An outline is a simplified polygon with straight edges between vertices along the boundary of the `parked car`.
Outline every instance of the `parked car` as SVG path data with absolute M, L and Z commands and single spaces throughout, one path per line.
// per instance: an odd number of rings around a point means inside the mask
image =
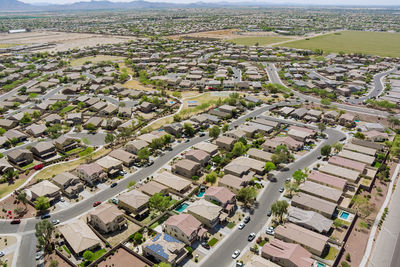
M 60 220 L 56 219 L 55 219 L 50 222 L 54 225 L 56 225 L 60 223 Z
M 93 207 L 95 207 L 101 204 L 101 201 L 97 201 L 93 203 Z
M 0 257 L 3 257 L 5 254 L 3 251 L 0 251 Z
M 274 228 L 272 227 L 267 227 L 266 232 L 266 234 L 273 235 L 274 235 Z
M 41 259 L 43 254 L 40 252 L 36 252 L 35 258 L 36 260 L 40 260 Z
M 51 217 L 51 215 L 47 213 L 47 214 L 42 215 L 41 218 L 42 219 L 46 219 Z
M 206 249 L 210 249 L 210 245 L 206 242 L 202 242 L 201 245 L 203 247 Z
M 281 187 L 279 190 L 280 193 L 284 192 L 284 187 Z
M 236 262 L 236 267 L 244 267 L 245 265 L 241 262 L 237 261 L 239 262 Z
M 112 188 L 118 185 L 118 183 L 114 182 L 116 183 L 112 183 L 110 187 Z
M 60 197 L 60 201 L 63 202 L 65 202 L 65 199 L 62 197 Z
M 267 215 L 269 218 L 272 214 L 271 210 L 268 210 Z
M 339 140 L 341 141 L 345 141 L 346 139 L 346 137 L 344 137 Z
M 238 228 L 241 230 L 245 227 L 245 224 L 243 222 L 239 224 Z
M 203 132 L 201 132 L 199 136 L 201 137 L 205 136 L 205 133 Z
M 11 223 L 12 224 L 20 224 L 21 222 L 21 220 L 16 218 L 12 220 Z
M 251 219 L 250 216 L 246 216 L 248 217 L 245 217 L 244 222 L 245 223 L 247 224 Z
M 251 233 L 248 237 L 248 241 L 251 241 L 255 238 L 256 234 L 255 233 Z
M 290 182 L 292 178 L 291 177 L 287 177 L 289 178 L 286 178 L 286 182 Z
M 43 168 L 45 166 L 41 163 L 39 164 L 34 166 L 34 170 L 39 170 Z
M 236 249 L 232 255 L 232 258 L 235 259 L 239 256 L 241 251 L 238 249 L 237 250 Z

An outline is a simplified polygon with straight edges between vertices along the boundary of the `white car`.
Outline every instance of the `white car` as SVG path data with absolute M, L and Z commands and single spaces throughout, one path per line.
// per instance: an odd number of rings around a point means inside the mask
M 53 225 L 56 225 L 60 223 L 60 220 L 56 219 L 51 221 Z
M 241 251 L 238 249 L 237 250 L 236 249 L 232 255 L 232 258 L 235 259 L 239 256 Z
M 0 251 L 0 257 L 3 257 L 5 254 L 3 251 Z
M 268 227 L 266 230 L 266 234 L 273 235 L 274 235 L 274 228 L 272 227 Z
M 241 230 L 245 227 L 245 224 L 243 222 L 239 224 L 238 228 Z
M 292 178 L 290 177 L 286 179 L 286 182 L 290 182 Z

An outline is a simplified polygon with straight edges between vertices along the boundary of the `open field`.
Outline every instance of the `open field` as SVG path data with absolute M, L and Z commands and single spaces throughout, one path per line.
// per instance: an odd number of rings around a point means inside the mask
M 305 49 L 321 49 L 325 52 L 338 52 L 342 51 L 346 53 L 361 53 L 373 55 L 395 57 L 400 56 L 400 33 L 369 32 L 352 31 L 344 31 L 339 33 L 323 35 L 307 39 L 288 42 L 281 46 Z
M 0 48 L 7 48 L 16 46 L 19 44 L 7 43 L 0 43 Z
M 35 180 L 52 178 L 53 176 L 63 172 L 67 172 L 72 170 L 76 168 L 80 165 L 86 162 L 86 160 L 90 158 L 89 157 L 93 160 L 97 159 L 107 154 L 112 150 L 109 149 L 101 148 L 101 149 L 87 156 L 79 158 L 80 159 L 76 160 L 65 162 L 58 164 L 52 165 L 42 170 L 35 176 Z
M 281 42 L 286 41 L 292 40 L 294 38 L 275 36 L 250 36 L 248 37 L 240 37 L 232 39 L 229 39 L 228 41 L 238 45 L 242 45 L 251 46 L 255 45 L 258 43 L 259 46 L 264 46 Z
M 26 177 L 25 179 L 21 178 L 15 180 L 13 184 L 4 183 L 0 184 L 0 198 L 7 195 L 8 194 L 12 192 L 20 186 L 26 181 Z
M 186 37 L 189 38 L 208 38 L 217 39 L 234 38 L 239 30 L 237 29 L 225 29 L 223 30 L 210 31 L 202 32 L 198 32 L 185 34 L 175 35 L 170 36 L 167 38 L 173 39 L 177 39 Z
M 82 65 L 86 62 L 89 61 L 93 63 L 96 63 L 104 61 L 110 61 L 114 62 L 119 61 L 126 59 L 123 57 L 113 56 L 103 55 L 99 55 L 97 56 L 93 56 L 80 58 L 71 60 L 70 62 L 71 66 L 78 66 Z
M 11 34 L 5 33 L 0 34 L 0 44 L 21 44 L 46 43 L 50 43 L 56 45 L 47 49 L 43 49 L 42 51 L 64 51 L 69 49 L 80 48 L 87 46 L 94 46 L 104 44 L 114 44 L 124 42 L 135 39 L 135 37 L 121 36 L 115 36 L 94 34 L 74 33 L 57 32 L 49 31 L 35 31 L 31 32 Z

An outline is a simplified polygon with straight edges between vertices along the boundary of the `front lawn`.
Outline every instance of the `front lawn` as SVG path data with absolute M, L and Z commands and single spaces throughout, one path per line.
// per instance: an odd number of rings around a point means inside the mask
M 22 167 L 22 170 L 26 170 L 31 168 L 35 165 L 33 162 L 29 164 Z
M 328 254 L 323 258 L 326 260 L 331 261 L 335 259 L 339 251 L 337 251 L 339 250 L 333 247 L 330 247 Z
M 208 243 L 210 246 L 211 247 L 215 245 L 219 240 L 216 238 L 212 238 Z
M 235 226 L 235 223 L 231 222 L 230 221 L 227 225 L 228 228 L 231 229 Z
M 79 153 L 79 157 L 83 157 L 88 155 L 92 153 L 94 150 L 94 148 L 92 147 L 87 147 L 85 150 Z

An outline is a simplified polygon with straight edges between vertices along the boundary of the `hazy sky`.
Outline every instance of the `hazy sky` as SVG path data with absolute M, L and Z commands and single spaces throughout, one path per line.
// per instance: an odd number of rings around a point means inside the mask
M 323 5 L 383 5 L 400 5 L 400 0 L 269 0 L 261 1 L 255 0 L 257 1 L 251 0 L 145 0 L 152 2 L 162 2 L 185 3 L 197 2 L 199 1 L 206 2 L 210 2 L 210 3 L 218 1 L 237 2 L 256 2 L 277 3 L 275 4 L 284 3 L 312 4 Z M 72 3 L 82 1 L 90 1 L 88 0 L 19 0 L 28 3 L 46 3 L 59 4 Z M 114 2 L 129 2 L 133 0 L 108 0 Z

